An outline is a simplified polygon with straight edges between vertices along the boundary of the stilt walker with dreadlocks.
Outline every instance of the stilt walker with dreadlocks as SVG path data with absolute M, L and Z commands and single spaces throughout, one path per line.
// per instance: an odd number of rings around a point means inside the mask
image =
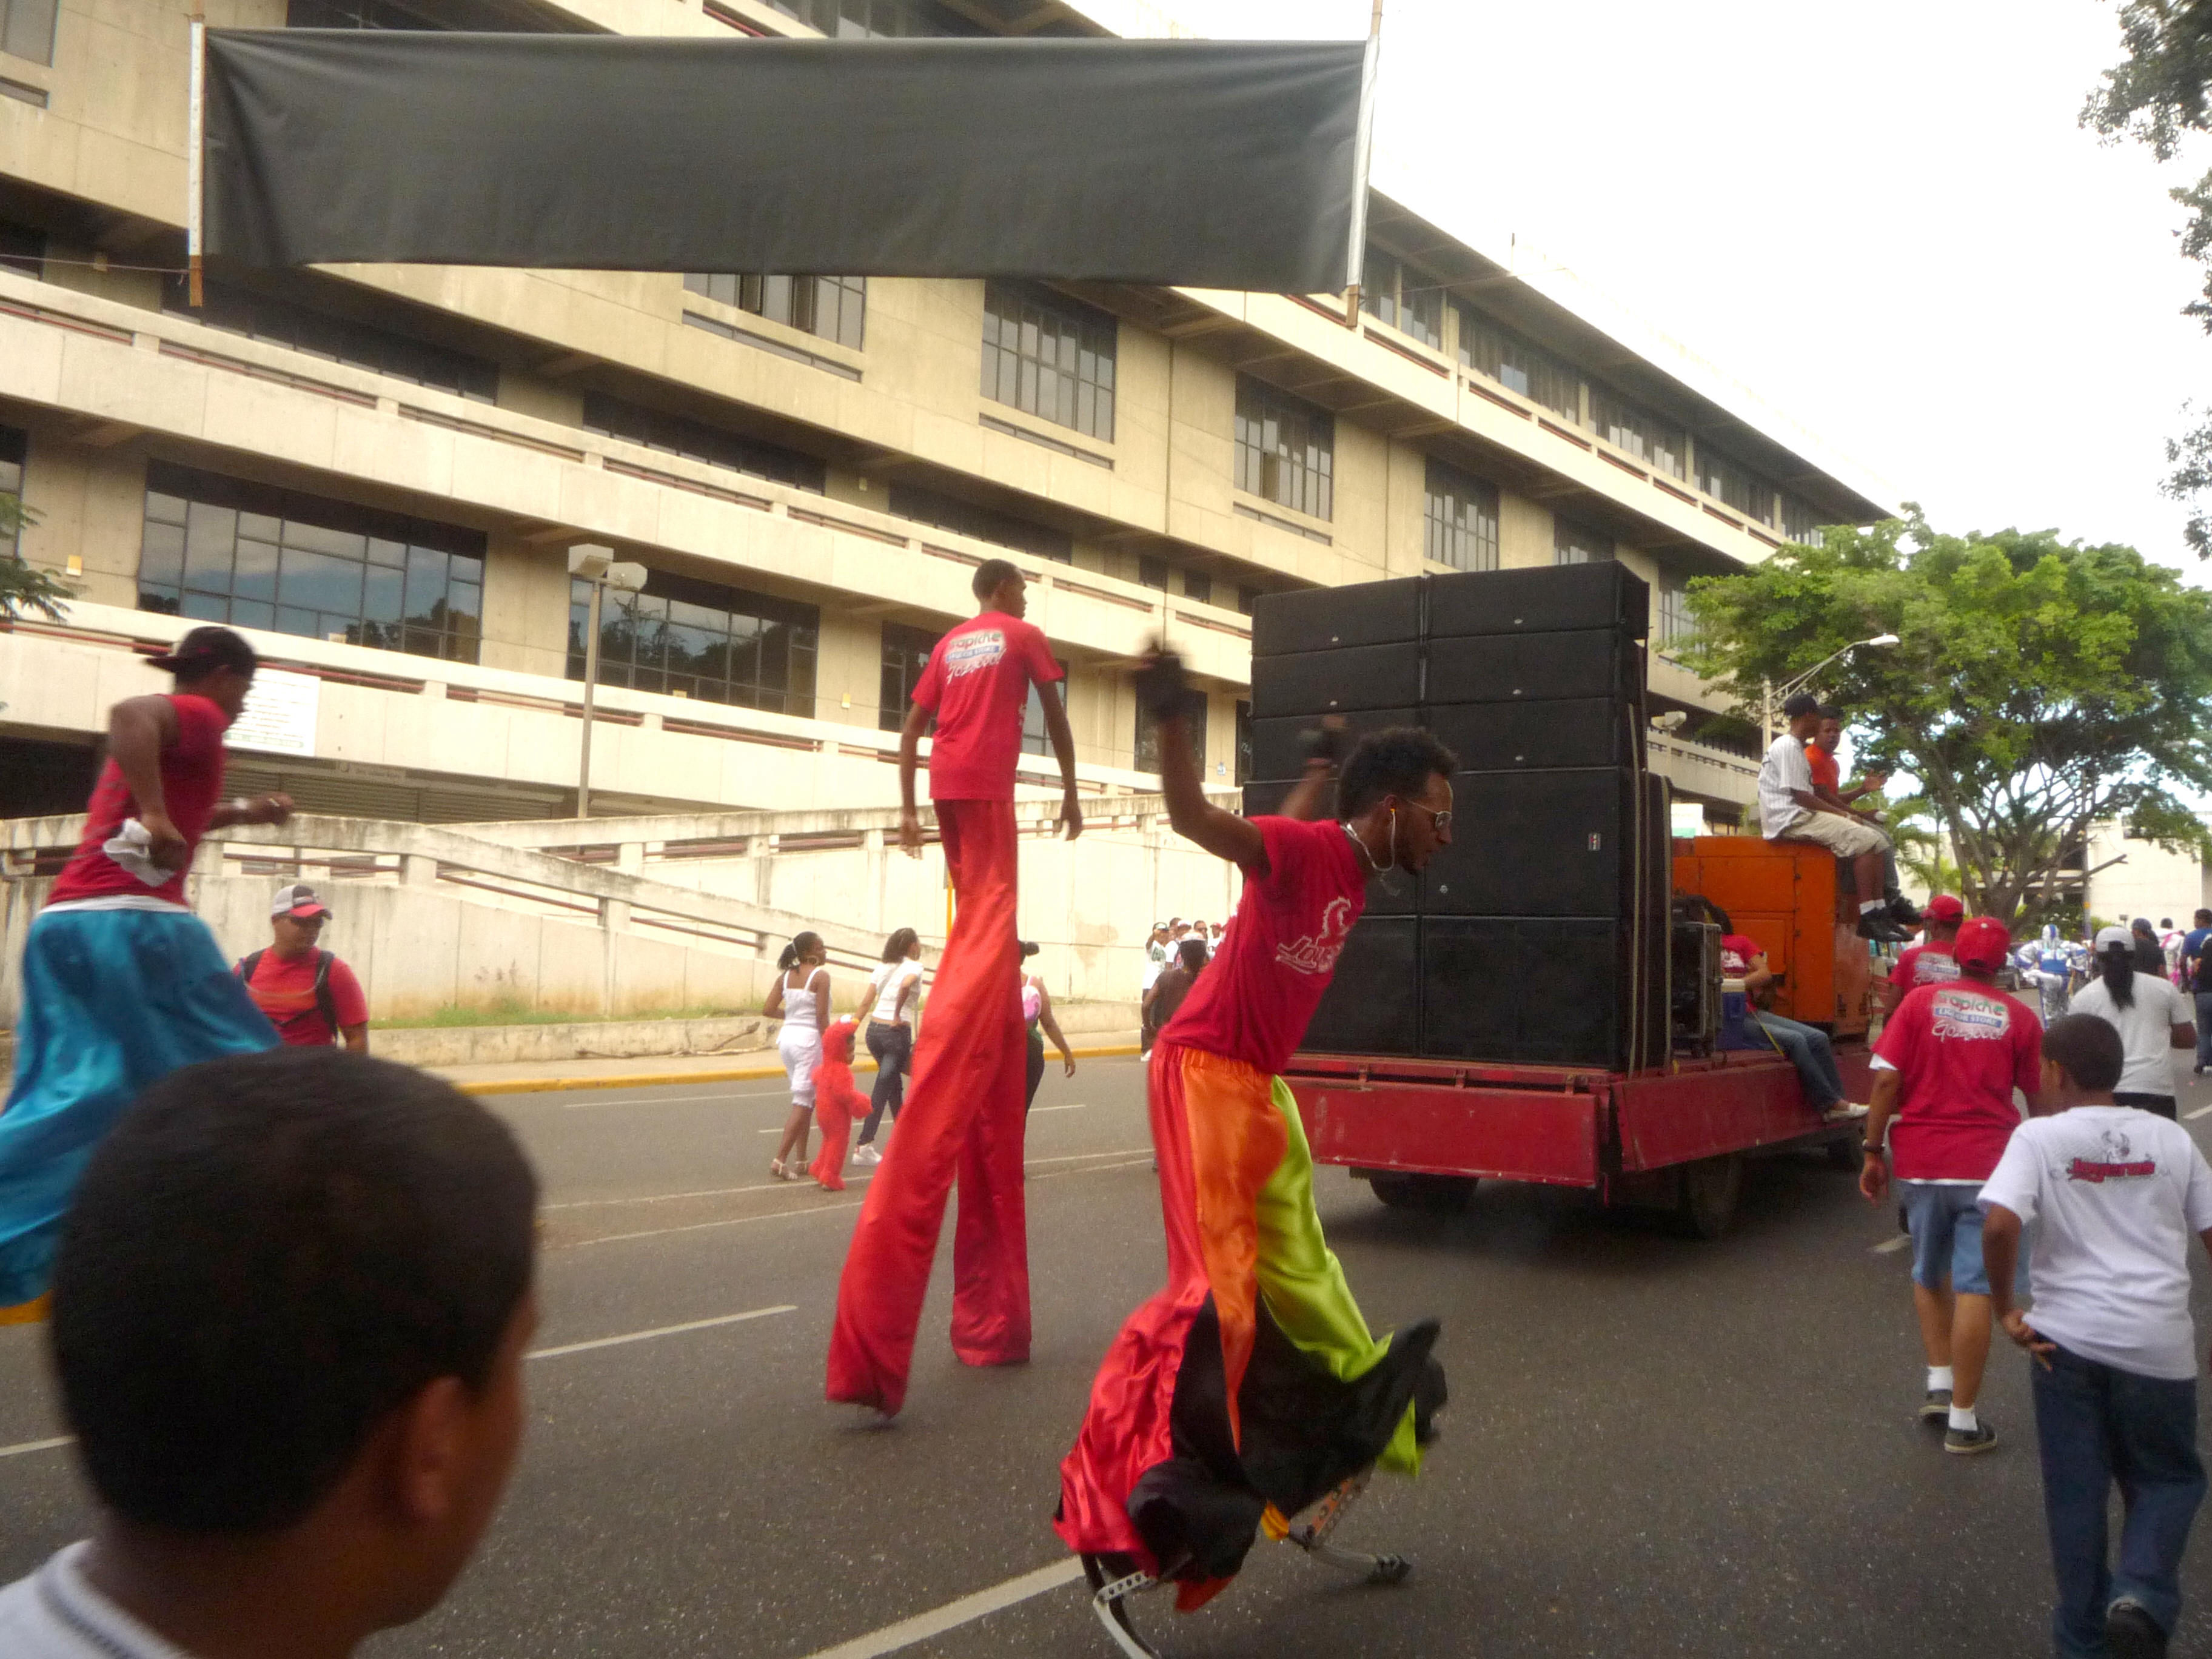
M 1103 1361 L 1077 1443 L 1064 1462 L 1056 1530 L 1084 1559 L 1097 1613 L 1125 1656 L 1152 1655 L 1128 1618 L 1128 1595 L 1171 1580 L 1182 1610 L 1195 1609 L 1226 1586 L 1261 1529 L 1374 1582 L 1396 1582 L 1409 1568 L 1401 1557 L 1359 1555 L 1329 1546 L 1327 1534 L 1376 1467 L 1412 1475 L 1445 1395 L 1433 1321 L 1374 1340 L 1322 1234 L 1311 1194 L 1311 1160 L 1298 1115 L 1279 1072 L 1302 1039 L 1373 878 L 1419 871 L 1450 837 L 1452 755 L 1425 732 L 1403 727 L 1364 737 L 1344 763 L 1337 822 L 1317 817 L 1324 810 L 1339 734 L 1325 732 L 1281 816 L 1245 819 L 1206 801 L 1183 719 L 1190 697 L 1177 659 L 1158 653 L 1140 677 L 1139 693 L 1158 720 L 1163 789 L 1175 830 L 1245 872 L 1243 894 L 1218 953 L 1154 1045 L 1148 1089 L 1170 1259 L 1168 1285 L 1129 1318 Z

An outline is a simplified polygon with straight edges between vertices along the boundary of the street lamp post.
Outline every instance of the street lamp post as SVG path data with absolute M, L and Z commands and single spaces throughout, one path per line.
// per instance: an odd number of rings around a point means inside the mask
M 1826 667 L 1861 647 L 1889 647 L 1901 643 L 1898 635 L 1887 633 L 1848 645 L 1778 687 L 1771 681 L 1765 682 L 1762 702 L 1762 750 L 1772 744 L 1778 708 L 1795 692 L 1807 685 Z
M 587 624 L 576 816 L 580 819 L 590 816 L 590 769 L 604 593 L 608 586 L 623 592 L 637 592 L 645 583 L 647 571 L 641 564 L 614 562 L 611 547 L 588 544 L 572 546 L 568 553 L 570 574 L 590 582 L 591 592 Z

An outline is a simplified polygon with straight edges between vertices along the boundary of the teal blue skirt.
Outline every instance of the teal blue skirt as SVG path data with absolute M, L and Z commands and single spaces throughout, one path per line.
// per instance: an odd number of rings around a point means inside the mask
M 64 911 L 40 914 L 30 927 L 22 962 L 15 1078 L 0 1121 L 0 1309 L 30 1301 L 47 1289 L 63 1218 L 93 1152 L 141 1091 L 173 1070 L 201 1060 L 277 1047 L 276 1033 L 228 969 L 207 925 L 189 913 L 131 910 Z

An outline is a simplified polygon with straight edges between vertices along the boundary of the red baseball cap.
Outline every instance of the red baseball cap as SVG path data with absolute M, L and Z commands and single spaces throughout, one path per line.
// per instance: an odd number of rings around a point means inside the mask
M 1939 921 L 1949 921 L 1960 920 L 1965 914 L 1965 907 L 1958 897 L 1946 894 L 1936 894 L 1922 908 L 1922 914 L 1926 919 Z
M 320 902 L 313 887 L 306 884 L 293 884 L 279 890 L 271 906 L 270 917 L 287 916 L 302 920 L 328 916 L 332 913 Z
M 1993 971 L 2002 966 L 2008 957 L 2011 936 L 2008 928 L 1994 918 L 1984 916 L 1969 919 L 1961 925 L 1953 951 L 1954 958 L 1962 965 Z

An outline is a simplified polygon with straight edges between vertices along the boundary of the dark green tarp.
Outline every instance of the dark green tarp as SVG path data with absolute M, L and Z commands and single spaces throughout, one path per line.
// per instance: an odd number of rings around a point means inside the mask
M 210 30 L 207 34 L 204 252 L 264 266 L 360 260 L 557 268 L 1125 280 L 1271 292 L 1330 292 L 1346 286 L 1356 199 L 1364 44 L 1019 40 L 770 40 L 323 30 Z

